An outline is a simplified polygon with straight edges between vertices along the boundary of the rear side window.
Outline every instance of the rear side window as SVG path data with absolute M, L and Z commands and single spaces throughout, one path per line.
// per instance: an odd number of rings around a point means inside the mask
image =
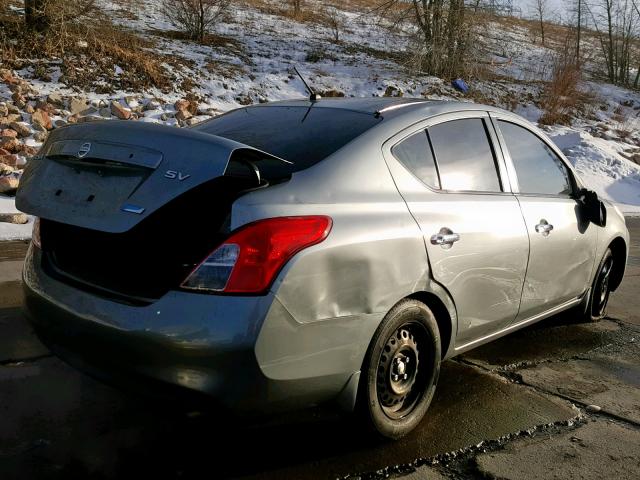
M 497 121 L 515 168 L 520 192 L 527 194 L 558 195 L 569 195 L 572 191 L 568 168 L 549 146 L 526 128 L 504 121 Z
M 501 192 L 501 187 L 497 172 L 495 159 L 489 139 L 485 124 L 482 119 L 475 118 L 450 121 L 433 126 L 428 131 L 440 175 L 441 188 L 445 190 L 460 191 Z
M 410 171 L 420 180 L 427 185 L 435 189 L 440 189 L 437 171 L 426 132 L 424 130 L 412 135 L 396 145 L 392 149 L 392 154 Z

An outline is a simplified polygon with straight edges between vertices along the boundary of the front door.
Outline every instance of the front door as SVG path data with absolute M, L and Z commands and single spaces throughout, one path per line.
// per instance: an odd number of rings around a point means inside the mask
M 597 236 L 596 227 L 585 218 L 577 201 L 571 197 L 576 185 L 570 169 L 549 144 L 523 125 L 500 119 L 497 124 L 508 152 L 517 182 L 517 195 L 530 239 L 530 255 L 518 321 L 528 318 L 575 299 L 588 289 L 593 268 Z

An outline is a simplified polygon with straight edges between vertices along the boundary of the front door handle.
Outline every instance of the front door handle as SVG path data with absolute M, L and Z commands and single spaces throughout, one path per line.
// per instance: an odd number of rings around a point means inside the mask
M 539 225 L 538 223 L 535 227 L 536 232 L 541 234 L 546 237 L 554 229 L 553 225 L 548 223 L 545 219 L 541 219 Z
M 439 245 L 446 249 L 451 248 L 454 243 L 460 240 L 460 235 L 451 231 L 449 228 L 443 227 L 438 234 L 433 235 L 430 240 L 432 245 Z

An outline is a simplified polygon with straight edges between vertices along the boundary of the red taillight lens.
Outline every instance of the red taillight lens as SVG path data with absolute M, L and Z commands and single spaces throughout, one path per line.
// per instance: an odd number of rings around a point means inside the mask
M 267 290 L 277 274 L 287 261 L 303 249 L 321 242 L 327 237 L 332 225 L 331 219 L 326 216 L 301 216 L 297 217 L 281 217 L 262 220 L 246 225 L 234 233 L 202 262 L 189 276 L 181 286 L 186 289 L 232 293 L 261 293 Z

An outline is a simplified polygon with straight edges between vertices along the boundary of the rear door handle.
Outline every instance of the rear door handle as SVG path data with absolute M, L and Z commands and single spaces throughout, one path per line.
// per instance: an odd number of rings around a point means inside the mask
M 538 223 L 535 227 L 536 232 L 541 234 L 546 237 L 552 231 L 554 227 L 553 225 L 548 223 L 545 219 L 541 219 L 539 225 Z
M 460 240 L 460 235 L 451 231 L 449 228 L 443 227 L 438 234 L 433 235 L 430 240 L 432 245 L 439 245 L 446 249 L 450 248 L 456 242 Z

